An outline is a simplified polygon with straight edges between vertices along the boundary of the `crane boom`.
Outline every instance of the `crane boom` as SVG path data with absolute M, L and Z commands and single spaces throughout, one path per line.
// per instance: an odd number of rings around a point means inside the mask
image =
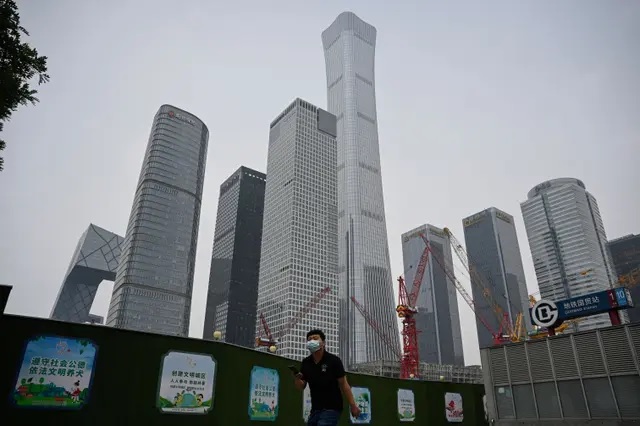
M 475 304 L 472 298 L 469 294 L 464 287 L 455 276 L 452 270 L 445 264 L 444 260 L 439 257 L 432 252 L 432 255 L 434 259 L 445 273 L 447 276 L 453 283 L 457 290 L 472 310 L 478 319 L 490 333 L 495 336 L 497 334 L 495 331 L 475 308 Z
M 382 327 L 378 324 L 364 307 L 361 303 L 359 303 L 355 297 L 351 296 L 351 300 L 354 304 L 365 320 L 371 327 L 379 336 L 383 341 L 392 351 L 398 358 L 400 360 L 402 359 L 402 355 L 397 351 L 397 347 L 393 343 L 392 339 L 383 331 Z
M 303 317 L 307 315 L 330 291 L 331 293 L 331 288 L 328 286 L 324 288 L 310 300 L 307 302 L 303 308 L 299 310 L 297 314 L 293 317 L 290 320 L 285 327 L 284 327 L 279 335 L 279 339 L 283 338 L 286 335 L 291 331 Z
M 298 322 L 312 310 L 331 290 L 331 289 L 328 285 L 318 293 L 301 308 L 278 333 L 274 336 L 271 332 L 263 313 L 260 313 L 260 320 L 267 337 L 265 340 L 259 336 L 256 339 L 256 346 L 277 346 L 280 340 L 284 337 L 296 326 Z
M 418 266 L 414 278 L 412 287 L 411 292 L 406 294 L 407 301 L 406 302 L 409 306 L 414 307 L 416 306 L 417 300 L 428 261 L 428 257 L 430 250 L 429 243 L 427 239 L 424 234 L 420 234 L 421 237 L 425 244 L 425 248 L 420 258 Z M 406 286 L 405 289 L 406 292 Z
M 511 335 L 515 334 L 511 321 L 507 313 L 505 313 L 503 309 L 495 300 L 489 288 L 485 283 L 485 279 L 481 275 L 471 263 L 471 260 L 468 254 L 461 244 L 448 228 L 444 228 L 445 234 L 449 237 L 452 248 L 470 275 L 472 285 L 476 285 L 481 291 L 481 293 L 495 315 L 501 327 L 506 326 L 507 330 L 504 332 Z

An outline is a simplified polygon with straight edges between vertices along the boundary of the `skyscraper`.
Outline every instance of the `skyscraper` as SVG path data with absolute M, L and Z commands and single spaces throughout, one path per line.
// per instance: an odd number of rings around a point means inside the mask
M 99 286 L 103 280 L 114 281 L 120 257 L 123 238 L 111 232 L 92 224 L 84 231 L 78 242 L 50 315 L 51 319 L 80 323 L 84 323 L 91 320 L 90 310 Z
M 421 332 L 418 336 L 418 345 L 420 361 L 435 364 L 464 365 L 464 359 L 459 315 L 455 285 L 448 277 L 430 253 L 418 296 L 417 303 L 418 312 L 415 316 L 417 329 Z M 451 245 L 448 237 L 443 230 L 431 225 L 423 225 L 402 235 L 402 246 L 406 285 L 409 290 L 413 289 L 413 284 L 418 264 L 425 247 L 425 243 L 421 236 L 422 233 L 429 242 L 430 249 L 448 265 L 452 265 Z
M 225 342 L 253 348 L 255 340 L 256 309 L 263 221 L 266 174 L 242 166 L 220 185 L 220 191 L 212 254 L 207 302 L 203 332 L 203 339 L 212 339 L 214 331 L 220 331 Z
M 615 280 L 615 274 L 606 244 L 607 238 L 596 200 L 586 189 L 582 181 L 572 178 L 560 178 L 543 182 L 528 192 L 528 199 L 521 204 L 526 230 L 542 299 L 559 300 L 608 289 Z M 608 315 L 604 314 L 588 317 L 576 325 L 580 331 L 611 325 Z
M 487 288 L 494 302 L 499 305 L 503 313 L 507 313 L 511 324 L 515 324 L 518 314 L 523 313 L 523 324 L 527 331 L 531 329 L 529 312 L 528 296 L 523 265 L 513 217 L 494 207 L 485 210 L 463 219 L 464 234 L 470 267 L 477 272 L 478 277 L 471 276 L 472 282 L 472 294 L 476 312 L 492 327 L 494 333 L 500 332 L 502 317 L 493 309 L 484 294 L 482 288 Z M 481 349 L 493 345 L 493 335 L 480 321 L 476 321 L 479 345 Z
M 638 270 L 640 267 L 640 235 L 635 235 L 631 234 L 626 236 L 609 241 L 608 246 L 616 273 L 617 277 L 622 277 L 631 274 L 627 281 L 617 285 L 622 285 L 628 282 L 633 284 L 630 289 L 631 294 L 636 306 L 626 311 L 631 322 L 640 322 L 640 282 L 635 281 L 640 279 Z
M 270 125 L 262 246 L 260 264 L 258 300 L 258 312 L 263 314 L 275 338 L 280 337 L 278 355 L 300 359 L 309 354 L 305 345 L 306 332 L 313 328 L 320 328 L 326 333 L 328 351 L 338 352 L 337 252 L 336 117 L 301 99 L 296 99 Z M 328 285 L 332 290 L 290 330 L 285 329 L 302 308 Z M 257 336 L 265 336 L 259 319 L 256 323 Z
M 137 187 L 126 233 L 106 325 L 122 328 L 183 336 L 188 335 L 196 248 L 209 132 L 204 123 L 194 115 L 170 105 L 163 105 L 155 115 Z
M 340 336 L 341 355 L 344 362 L 350 365 L 383 359 L 390 360 L 395 359 L 394 349 L 387 346 L 350 301 L 353 295 L 380 324 L 384 332 L 397 342 L 396 352 L 400 349 L 390 266 L 379 151 L 375 91 L 375 76 L 374 67 L 376 36 L 376 29 L 350 12 L 343 12 L 322 34 L 326 66 L 328 110 L 337 117 L 338 224 L 339 257 L 338 264 L 340 292 Z

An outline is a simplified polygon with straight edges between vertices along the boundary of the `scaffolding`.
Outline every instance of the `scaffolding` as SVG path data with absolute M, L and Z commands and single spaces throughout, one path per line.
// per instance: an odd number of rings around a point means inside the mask
M 424 363 L 420 362 L 419 374 L 420 380 L 433 381 L 442 381 L 456 383 L 462 383 L 483 384 L 482 368 L 478 365 L 462 366 Z M 399 361 L 389 361 L 382 360 L 373 362 L 357 364 L 350 367 L 350 371 L 358 373 L 384 377 L 395 378 L 400 378 L 401 367 Z

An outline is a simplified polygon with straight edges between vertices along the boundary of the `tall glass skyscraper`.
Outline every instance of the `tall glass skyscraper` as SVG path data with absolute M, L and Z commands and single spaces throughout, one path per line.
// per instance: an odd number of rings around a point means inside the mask
M 326 333 L 328 351 L 338 352 L 337 240 L 336 147 L 336 117 L 301 99 L 296 99 L 271 124 L 270 128 L 261 255 L 257 309 L 265 318 L 274 338 L 279 339 L 278 354 L 299 360 L 308 355 L 306 347 L 306 332 L 318 327 Z M 288 327 L 300 310 L 327 286 L 332 290 L 292 328 Z M 266 337 L 259 319 L 256 323 L 256 336 Z
M 432 364 L 443 364 L 464 366 L 464 359 L 456 287 L 430 252 L 418 295 L 417 304 L 418 312 L 415 316 L 417 329 L 421 332 L 418 336 L 418 345 L 420 361 Z M 412 291 L 416 271 L 421 257 L 425 248 L 425 242 L 420 234 L 424 234 L 432 251 L 448 265 L 452 265 L 452 252 L 449 238 L 442 229 L 429 225 L 423 225 L 402 235 L 402 246 L 405 275 L 408 290 Z
M 596 200 L 587 190 L 582 181 L 572 178 L 560 178 L 543 182 L 529 191 L 527 198 L 521 205 L 527 234 L 542 299 L 559 300 L 608 289 L 616 281 L 615 272 L 608 248 L 605 230 Z M 587 330 L 611 325 L 608 314 L 589 316 L 577 324 L 577 330 Z M 621 315 L 626 320 L 626 314 L 622 310 Z
M 220 331 L 225 342 L 252 348 L 255 344 L 256 305 L 257 301 L 266 178 L 265 174 L 242 166 L 221 184 L 220 190 L 213 246 L 203 335 L 203 339 L 213 339 L 214 331 Z
M 170 105 L 162 105 L 154 119 L 134 199 L 117 272 L 106 325 L 122 328 L 182 336 L 188 336 L 197 239 L 209 133 L 205 124 L 194 115 Z
M 472 293 L 475 309 L 492 328 L 495 333 L 499 332 L 503 317 L 493 309 L 483 294 L 483 287 L 490 291 L 493 301 L 500 306 L 503 314 L 508 313 L 510 322 L 513 326 L 519 313 L 523 313 L 523 321 L 526 331 L 531 330 L 527 289 L 523 265 L 513 217 L 494 207 L 492 207 L 463 219 L 464 232 L 469 264 L 478 274 L 479 280 L 472 275 Z M 479 344 L 480 348 L 493 346 L 493 336 L 480 321 L 476 321 Z
M 339 256 L 338 266 L 340 291 L 340 338 L 341 356 L 344 362 L 350 365 L 383 359 L 390 360 L 395 358 L 393 349 L 386 346 L 384 342 L 369 325 L 350 300 L 353 295 L 380 324 L 383 331 L 397 343 L 396 351 L 400 349 L 389 255 L 381 173 L 376 110 L 374 61 L 375 57 L 376 29 L 350 12 L 343 12 L 322 34 L 326 66 L 328 110 L 337 116 L 338 226 Z

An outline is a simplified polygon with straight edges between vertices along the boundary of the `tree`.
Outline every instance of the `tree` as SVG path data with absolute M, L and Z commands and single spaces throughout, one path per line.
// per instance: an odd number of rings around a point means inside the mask
M 38 92 L 28 84 L 33 77 L 38 76 L 38 85 L 48 82 L 49 78 L 47 71 L 47 57 L 38 55 L 37 50 L 21 40 L 22 35 L 29 35 L 26 29 L 20 25 L 20 18 L 15 0 L 0 0 L 0 132 L 2 131 L 4 123 L 9 120 L 13 112 L 17 110 L 20 105 L 35 104 L 40 101 L 35 96 Z M 0 152 L 5 148 L 5 142 L 0 138 Z M 0 171 L 3 170 L 4 159 L 0 156 Z

